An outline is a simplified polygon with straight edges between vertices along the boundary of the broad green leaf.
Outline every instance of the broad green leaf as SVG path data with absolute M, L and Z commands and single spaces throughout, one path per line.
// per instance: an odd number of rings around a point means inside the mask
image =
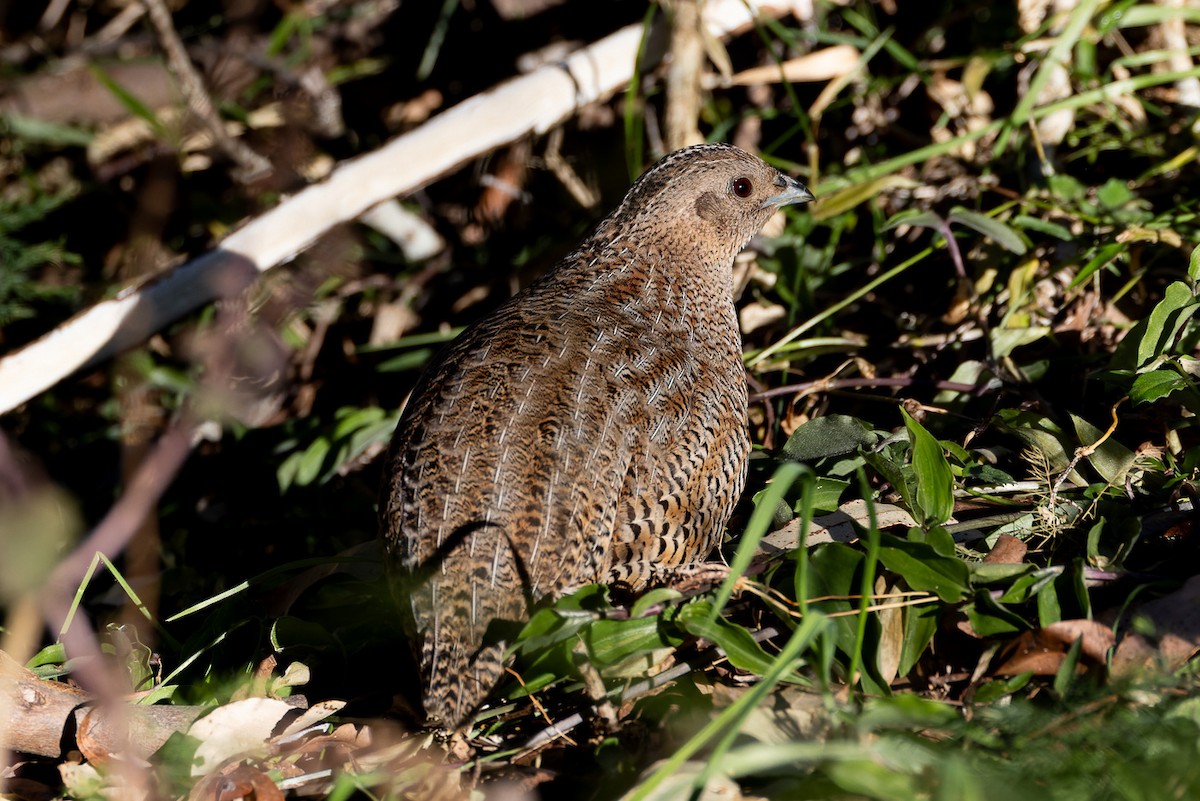
M 901 576 L 912 589 L 934 592 L 940 599 L 949 603 L 955 603 L 963 599 L 969 588 L 969 570 L 958 557 L 940 555 L 929 543 L 914 542 L 881 533 L 879 559 L 891 571 Z
M 1075 289 L 1088 281 L 1096 271 L 1110 264 L 1129 249 L 1127 244 L 1119 242 L 1107 244 L 1099 248 L 1094 257 L 1082 268 L 1069 284 L 1068 289 Z
M 956 557 L 956 545 L 952 535 L 942 527 L 935 527 L 923 532 L 916 530 L 912 531 L 909 538 L 929 544 L 939 554 L 946 557 Z M 918 538 L 911 536 L 914 532 L 923 535 Z
M 862 458 L 899 492 L 904 500 L 904 505 L 913 513 L 914 517 L 920 516 L 917 506 L 914 490 L 913 469 L 911 465 L 900 464 L 886 452 L 873 452 L 867 451 L 862 453 Z
M 1045 415 L 1016 409 L 1002 409 L 996 414 L 995 423 L 1002 429 L 1016 436 L 1045 457 L 1052 470 L 1061 470 L 1069 464 L 1076 444 L 1070 441 L 1064 431 Z M 1081 478 L 1074 472 L 1071 479 L 1079 483 L 1083 483 Z
M 594 661 L 601 666 L 613 665 L 635 654 L 676 646 L 681 640 L 666 636 L 658 616 L 633 620 L 598 620 L 583 630 L 581 635 Z
M 1082 199 L 1085 195 L 1087 190 L 1086 186 L 1076 178 L 1066 173 L 1056 172 L 1048 177 L 1047 184 L 1052 195 L 1062 201 L 1068 202 Z
M 711 620 L 709 616 L 714 604 L 707 601 L 695 601 L 680 609 L 674 621 L 689 634 L 709 640 L 722 648 L 731 664 L 743 670 L 762 676 L 769 672 L 775 660 L 754 639 L 748 630 L 721 617 Z
M 1054 237 L 1063 241 L 1072 241 L 1074 237 L 1068 229 L 1061 225 L 1038 218 L 1023 215 L 1018 215 L 1013 218 L 1013 224 L 1023 229 L 1036 231 Z
M 836 414 L 813 418 L 796 428 L 781 450 L 786 458 L 802 462 L 813 462 L 825 457 L 842 455 L 873 444 L 878 438 L 871 426 L 851 416 Z
M 897 213 L 884 223 L 881 230 L 886 231 L 895 229 L 903 225 L 917 227 L 932 228 L 940 231 L 945 221 L 934 212 L 909 209 Z
M 1190 279 L 1194 282 L 1200 281 L 1200 244 L 1192 250 L 1190 257 L 1188 275 Z
M 1200 303 L 1186 284 L 1177 280 L 1168 286 L 1161 301 L 1154 307 L 1149 316 L 1141 320 L 1128 332 L 1115 351 L 1111 365 L 1117 369 L 1141 369 L 1159 357 L 1168 354 L 1178 333 L 1192 316 Z
M 1045 588 L 1051 585 L 1064 570 L 1061 566 L 1033 569 L 1033 565 L 1017 565 L 1008 567 L 1020 567 L 1032 571 L 1017 578 L 999 599 L 1001 603 L 1024 603 L 1040 593 Z M 980 565 L 981 570 L 990 566 Z
M 809 569 L 810 592 L 812 598 L 829 598 L 833 596 L 854 596 L 860 591 L 861 571 L 866 556 L 860 551 L 838 541 L 818 546 L 811 551 L 809 558 Z M 848 654 L 853 650 L 856 637 L 856 624 L 852 617 L 841 615 L 828 620 L 835 632 L 838 648 Z M 855 602 L 839 598 L 810 603 L 810 608 L 825 614 L 844 613 L 857 608 Z
M 969 562 L 968 566 L 973 586 L 996 584 L 1012 582 L 1007 592 L 1012 592 L 1017 585 L 1025 579 L 1029 578 L 1028 574 L 1035 570 L 1035 566 L 1030 564 L 1008 564 L 977 562 Z M 1006 593 L 1004 599 L 1008 602 L 1022 600 L 1018 598 L 1008 598 Z
M 1111 435 L 1086 458 L 1106 482 L 1113 484 L 1121 484 L 1136 460 L 1136 454 L 1115 440 Z M 1071 415 L 1079 441 L 1087 446 L 1099 441 L 1105 433 L 1077 415 Z
M 993 358 L 1002 358 L 1011 354 L 1016 348 L 1033 343 L 1051 335 L 1052 329 L 1047 326 L 1029 326 L 1025 327 L 999 327 L 989 330 L 989 337 Z
M 1060 697 L 1065 697 L 1069 691 L 1075 680 L 1076 670 L 1082 650 L 1083 640 L 1082 634 L 1074 641 L 1056 674 L 1053 684 L 1054 691 Z
M 937 630 L 943 608 L 940 603 L 925 603 L 904 608 L 904 639 L 901 651 L 898 672 L 902 676 L 908 675 L 927 648 Z
M 985 637 L 1015 633 L 1028 629 L 1028 624 L 1019 616 L 995 601 L 987 591 L 978 591 L 975 597 L 975 603 L 966 608 L 966 612 L 972 627 L 979 636 Z
M 915 488 L 914 499 L 918 508 L 911 510 L 920 516 L 924 527 L 939 526 L 951 517 L 954 506 L 953 492 L 954 482 L 952 472 L 939 442 L 902 408 L 901 410 L 912 446 L 912 464 L 914 472 Z
M 1062 610 L 1059 598 L 1060 577 L 1056 576 L 1054 581 L 1042 586 L 1036 595 L 1038 618 L 1038 625 L 1043 628 L 1062 620 Z
M 815 480 L 811 489 L 812 495 L 811 499 L 812 507 L 815 511 L 825 513 L 836 511 L 839 507 L 840 499 L 850 485 L 850 481 L 822 476 Z M 803 502 L 798 502 L 792 511 L 799 512 Z
M 25 667 L 32 670 L 46 665 L 62 665 L 66 660 L 65 648 L 63 644 L 56 642 L 41 649 L 25 663 Z
M 529 653 L 574 636 L 577 631 L 597 619 L 600 615 L 613 609 L 608 599 L 608 586 L 599 584 L 587 585 L 556 601 L 553 607 L 537 609 L 514 639 L 514 649 L 522 653 Z
M 1131 386 L 1129 395 L 1134 404 L 1150 403 L 1167 396 L 1174 392 L 1191 386 L 1191 382 L 1174 370 L 1166 369 L 1158 369 L 1138 375 Z
M 294 480 L 297 485 L 304 486 L 312 483 L 320 473 L 326 457 L 331 447 L 331 441 L 322 436 L 317 438 L 304 452 L 297 465 Z
M 836 762 L 825 767 L 825 772 L 838 788 L 855 798 L 904 799 L 919 798 L 921 789 L 918 785 L 918 777 L 899 772 L 893 768 L 868 759 Z
M 304 457 L 304 452 L 297 452 L 287 455 L 276 469 L 276 479 L 281 491 L 286 492 L 295 482 L 295 478 L 300 464 Z
M 857 724 L 860 729 L 873 731 L 892 730 L 909 731 L 925 729 L 935 729 L 953 725 L 961 719 L 961 712 L 951 705 L 910 693 L 904 693 L 882 698 L 867 699 Z
M 1136 199 L 1136 197 L 1123 180 L 1115 178 L 1110 178 L 1097 190 L 1097 198 L 1107 209 L 1117 209 Z
M 0 118 L 7 127 L 10 135 L 18 139 L 62 147 L 87 147 L 95 137 L 91 132 L 78 128 L 17 114 L 4 114 Z
M 669 587 L 661 587 L 650 590 L 638 597 L 630 610 L 629 616 L 634 619 L 645 617 L 654 606 L 681 600 L 684 596 L 679 591 Z
M 398 355 L 379 364 L 375 369 L 379 372 L 402 372 L 423 367 L 435 353 L 435 348 L 417 348 L 411 351 Z
M 1023 255 L 1027 250 L 1027 246 L 1018 232 L 1004 223 L 976 212 L 960 207 L 956 207 L 951 210 L 948 218 L 950 222 L 956 222 L 966 226 L 992 239 L 996 244 L 1017 255 Z
M 531 653 L 547 648 L 556 643 L 565 641 L 574 637 L 577 632 L 593 620 L 588 616 L 565 616 L 552 609 L 540 609 L 532 616 L 516 639 L 515 648 L 522 653 Z
M 345 438 L 358 429 L 382 420 L 386 415 L 386 411 L 379 407 L 372 406 L 362 408 L 346 407 L 338 410 L 337 416 L 338 422 L 334 429 L 333 438 L 338 439 Z
M 988 681 L 981 685 L 976 692 L 973 700 L 974 704 L 984 704 L 991 703 L 1016 692 L 1026 686 L 1033 676 L 1033 672 L 1026 672 L 1011 677 L 1005 680 L 994 680 Z

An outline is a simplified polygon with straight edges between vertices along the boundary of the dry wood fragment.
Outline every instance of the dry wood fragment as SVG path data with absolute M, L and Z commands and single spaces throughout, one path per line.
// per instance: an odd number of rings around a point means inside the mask
M 197 706 L 126 705 L 121 721 L 128 729 L 128 742 L 124 738 L 123 726 L 114 726 L 112 718 L 95 714 L 92 696 L 65 683 L 41 679 L 0 650 L 0 733 L 4 738 L 0 743 L 0 749 L 58 758 L 84 738 L 95 748 L 104 748 L 111 753 L 123 750 L 127 742 L 141 754 L 150 754 L 162 745 L 172 733 L 185 731 L 206 708 Z

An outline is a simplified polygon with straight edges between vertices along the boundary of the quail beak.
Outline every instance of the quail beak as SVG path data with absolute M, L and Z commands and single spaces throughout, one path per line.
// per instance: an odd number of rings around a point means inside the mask
M 779 208 L 787 205 L 808 203 L 816 198 L 805 185 L 794 179 L 784 175 L 780 175 L 775 182 L 783 191 L 766 199 L 762 204 L 762 209 L 773 208 Z

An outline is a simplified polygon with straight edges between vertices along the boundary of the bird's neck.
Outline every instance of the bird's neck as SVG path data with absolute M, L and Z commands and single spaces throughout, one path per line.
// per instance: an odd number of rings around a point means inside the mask
M 581 276 L 588 292 L 606 295 L 622 306 L 632 303 L 642 304 L 657 316 L 659 311 L 689 327 L 736 329 L 736 315 L 733 304 L 732 254 L 717 254 L 680 243 L 650 245 L 619 239 L 592 243 L 596 248 L 582 248 L 578 265 L 584 268 Z

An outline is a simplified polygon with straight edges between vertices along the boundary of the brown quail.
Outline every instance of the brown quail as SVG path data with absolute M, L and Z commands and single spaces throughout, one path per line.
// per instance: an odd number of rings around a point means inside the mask
M 411 395 L 395 433 L 385 470 L 380 522 L 392 577 L 420 662 L 425 710 L 435 724 L 451 731 L 465 726 L 501 676 L 505 643 L 485 634 L 494 621 L 524 622 L 533 603 L 590 583 L 624 581 L 637 590 L 703 561 L 719 540 L 744 484 L 749 450 L 746 383 L 732 291 L 733 258 L 779 207 L 814 198 L 803 185 L 735 146 L 713 144 L 688 147 L 665 156 L 633 185 L 619 206 L 572 252 L 535 283 L 465 331 L 428 368 Z

